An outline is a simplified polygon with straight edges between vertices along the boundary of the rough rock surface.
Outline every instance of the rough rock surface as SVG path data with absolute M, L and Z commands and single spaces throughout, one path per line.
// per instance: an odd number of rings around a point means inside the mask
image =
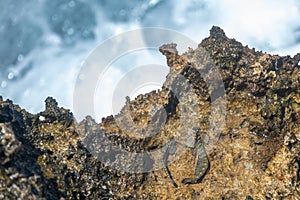
M 300 199 L 300 65 L 300 53 L 293 57 L 287 56 L 283 57 L 255 51 L 226 36 L 221 28 L 213 27 L 208 38 L 203 40 L 197 49 L 189 49 L 186 53 L 178 55 L 175 44 L 163 45 L 159 50 L 166 56 L 170 71 L 161 90 L 140 95 L 132 101 L 128 100 L 119 115 L 106 117 L 98 125 L 90 116 L 78 124 L 70 111 L 59 107 L 53 98 L 46 98 L 46 110 L 34 116 L 8 100 L 0 99 L 0 199 L 72 199 L 255 199 Z M 192 146 L 187 143 L 186 131 L 195 128 L 212 139 L 211 116 L 214 116 L 213 122 L 217 123 L 224 120 L 225 126 L 221 129 L 216 141 L 205 143 L 210 164 L 210 168 L 199 184 L 184 184 L 180 182 L 185 178 L 193 177 L 196 161 Z M 169 169 L 178 187 L 174 187 L 164 169 L 157 166 L 164 155 L 164 151 L 159 151 L 154 158 L 149 152 L 164 147 L 172 138 L 178 143 L 177 148 L 170 156 Z M 223 86 L 226 104 L 222 107 L 212 107 L 213 104 L 221 104 L 222 92 L 212 98 L 211 91 L 222 91 Z M 135 169 L 137 174 L 114 169 L 122 159 L 124 168 Z M 132 153 L 130 159 L 115 149 L 113 145 Z M 150 129 L 144 128 L 151 123 L 163 120 Z M 215 77 L 217 68 L 223 83 Z M 185 95 L 192 89 L 194 95 Z M 194 135 L 203 140 L 204 135 Z M 103 162 L 96 157 L 107 158 Z M 129 117 L 135 123 L 130 125 Z M 146 135 L 155 131 L 156 135 Z

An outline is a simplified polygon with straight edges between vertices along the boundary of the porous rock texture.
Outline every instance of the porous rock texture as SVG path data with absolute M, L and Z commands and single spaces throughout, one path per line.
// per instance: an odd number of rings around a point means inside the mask
M 9 100 L 0 99 L 0 199 L 182 199 L 300 199 L 300 68 L 299 63 L 300 55 L 282 57 L 256 51 L 226 36 L 221 28 L 214 26 L 210 31 L 210 36 L 202 41 L 197 49 L 191 49 L 179 56 L 174 43 L 161 46 L 160 51 L 166 56 L 170 71 L 163 86 L 160 90 L 141 95 L 133 100 L 128 100 L 118 115 L 105 117 L 99 125 L 89 116 L 79 123 L 75 121 L 71 111 L 59 107 L 52 97 L 46 98 L 46 110 L 37 114 L 31 114 Z M 184 184 L 180 182 L 185 178 L 193 177 L 196 162 L 193 145 L 188 143 L 187 131 L 196 129 L 212 140 L 204 144 L 210 163 L 209 170 L 198 184 Z M 178 143 L 177 148 L 170 156 L 168 165 L 173 178 L 179 187 L 174 187 L 164 169 L 159 166 L 164 154 L 164 147 L 172 138 Z M 224 122 L 224 127 L 211 129 L 211 122 L 217 123 Z M 118 169 L 120 159 L 123 167 L 129 171 Z M 213 141 L 213 132 L 220 132 Z M 132 153 L 124 156 L 122 149 Z M 219 91 L 214 97 L 210 94 L 214 91 Z M 145 128 L 150 124 L 154 124 L 150 130 Z M 194 136 L 203 140 L 203 134 Z M 150 153 L 158 149 L 155 157 Z M 193 94 L 187 95 L 192 87 Z M 217 70 L 222 80 L 218 80 Z M 146 135 L 154 132 L 154 135 Z

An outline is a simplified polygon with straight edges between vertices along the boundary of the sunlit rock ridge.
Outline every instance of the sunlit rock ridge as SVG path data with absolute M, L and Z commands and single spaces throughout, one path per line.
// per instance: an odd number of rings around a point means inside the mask
M 69 110 L 59 107 L 55 99 L 51 97 L 46 99 L 45 111 L 35 114 L 31 114 L 9 100 L 0 99 L 0 199 L 35 199 L 181 199 L 300 199 L 300 65 L 299 67 L 300 53 L 293 57 L 273 55 L 256 51 L 233 39 L 229 39 L 221 28 L 214 26 L 210 31 L 210 36 L 202 41 L 197 49 L 190 49 L 181 55 L 176 52 L 176 44 L 162 44 L 160 51 L 166 56 L 170 71 L 163 86 L 160 90 L 141 95 L 125 104 L 119 115 L 105 117 L 99 125 L 90 116 L 79 122 L 75 121 L 73 115 Z M 184 138 L 186 133 L 181 131 L 192 123 L 199 133 L 210 135 L 210 116 L 215 116 L 215 122 L 224 117 L 224 124 L 213 146 L 203 141 L 210 167 L 196 184 L 185 184 L 183 179 L 195 176 L 195 167 L 199 163 L 195 156 L 193 145 L 179 144 L 176 151 L 168 157 L 174 161 L 165 163 L 172 174 L 172 181 L 163 168 L 157 169 L 158 161 L 150 155 L 155 149 L 159 149 L 180 134 Z M 133 137 L 142 133 L 131 127 L 119 127 L 120 122 L 125 121 L 129 114 L 136 127 L 144 127 L 157 118 L 160 112 L 165 113 L 165 122 L 162 127 L 157 127 L 157 133 L 149 137 Z M 196 96 L 180 98 L 175 95 L 184 96 L 186 88 L 177 76 L 184 76 L 195 92 Z M 138 173 L 125 172 L 114 167 L 121 158 L 124 168 L 136 167 Z M 185 113 L 183 107 L 199 111 L 192 114 L 184 124 L 181 120 Z M 222 81 L 217 81 L 211 88 L 204 80 L 215 80 L 214 74 L 217 69 Z M 136 152 L 129 159 L 116 150 L 114 146 L 120 147 L 128 152 Z M 224 94 L 211 98 L 210 92 L 224 87 Z M 225 105 L 215 110 L 211 105 L 225 98 Z M 183 145 L 185 150 L 177 156 L 178 150 Z M 206 63 L 210 65 L 199 65 L 200 61 Z M 202 77 L 200 72 L 208 72 Z M 107 158 L 104 162 L 98 157 Z M 200 134 L 194 136 L 203 139 Z M 165 153 L 162 148 L 161 157 Z M 143 165 L 136 164 L 144 161 Z M 211 65 L 215 68 L 206 68 Z M 216 112 L 220 115 L 211 115 Z M 201 54 L 205 50 L 205 55 Z

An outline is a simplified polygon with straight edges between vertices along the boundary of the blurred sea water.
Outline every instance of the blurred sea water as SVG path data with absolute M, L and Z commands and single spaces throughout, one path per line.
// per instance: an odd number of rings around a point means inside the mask
M 212 0 L 188 0 L 184 1 L 162 0 L 132 0 L 128 1 L 108 0 L 21 0 L 16 1 L 6 0 L 0 0 L 0 94 L 5 98 L 9 98 L 31 112 L 35 113 L 43 110 L 45 97 L 52 96 L 57 99 L 60 105 L 71 109 L 74 84 L 82 63 L 92 50 L 107 39 L 123 32 L 145 27 L 156 27 L 165 28 L 177 31 L 191 38 L 198 43 L 207 36 L 212 25 L 217 25 L 224 29 L 228 36 L 259 50 L 282 55 L 289 54 L 293 56 L 300 51 L 300 3 L 295 0 L 276 2 L 269 0 L 264 1 Z M 128 65 L 139 65 L 144 64 L 137 58 L 130 58 L 120 63 L 121 67 L 113 69 L 108 83 L 114 82 L 114 78 L 123 74 L 131 69 Z M 148 59 L 162 65 L 166 65 L 164 57 L 152 52 Z M 102 104 L 110 100 L 106 93 L 112 89 L 107 87 L 107 91 L 101 91 L 104 99 Z M 109 110 L 103 111 L 99 110 L 100 116 L 105 116 L 109 114 Z M 158 74 L 157 76 L 163 76 L 167 74 Z M 156 88 L 147 88 L 149 91 Z

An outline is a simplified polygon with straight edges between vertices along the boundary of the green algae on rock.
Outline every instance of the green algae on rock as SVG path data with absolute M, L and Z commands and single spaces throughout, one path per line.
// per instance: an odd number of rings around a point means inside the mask
M 223 30 L 214 26 L 210 32 L 210 36 L 202 41 L 197 49 L 189 49 L 186 53 L 179 55 L 174 44 L 163 45 L 159 50 L 166 56 L 170 71 L 162 89 L 139 96 L 126 104 L 118 115 L 104 118 L 99 125 L 89 116 L 78 124 L 69 110 L 59 107 L 54 98 L 47 98 L 45 111 L 34 115 L 27 112 L 8 100 L 0 99 L 0 199 L 14 199 L 18 197 L 25 199 L 156 199 L 300 199 L 300 107 L 300 53 L 293 57 L 273 55 L 255 51 L 226 36 Z M 182 179 L 193 177 L 197 160 L 194 156 L 193 146 L 182 128 L 181 117 L 190 109 L 196 111 L 183 126 L 197 125 L 194 129 L 204 134 L 194 135 L 205 142 L 205 136 L 211 137 L 209 129 L 212 111 L 224 116 L 216 116 L 217 120 L 224 120 L 225 125 L 220 131 L 217 143 L 211 144 L 201 143 L 206 148 L 210 165 L 210 169 L 198 184 L 183 184 Z M 173 153 L 169 155 L 171 162 L 166 162 L 174 180 L 179 187 L 174 187 L 164 169 L 158 166 L 157 158 L 148 153 L 165 145 L 173 138 L 179 138 L 179 134 L 184 140 L 180 139 Z M 126 122 L 128 114 L 137 126 L 144 127 L 154 120 L 165 120 L 163 126 L 153 127 L 159 132 L 152 137 L 134 138 L 132 126 L 119 127 L 119 122 Z M 133 155 L 130 159 L 144 163 L 138 166 L 113 149 L 111 145 L 116 145 L 129 152 L 144 153 L 143 156 Z M 192 97 L 180 98 L 187 90 L 177 78 L 180 74 L 186 78 L 196 95 Z M 224 82 L 225 107 L 213 108 L 211 104 L 221 102 L 222 95 L 211 97 L 211 90 L 222 88 Z M 137 167 L 136 171 L 145 173 L 132 173 L 116 170 L 117 160 L 124 161 L 124 166 L 130 168 Z M 212 86 L 204 81 L 211 78 L 213 81 L 216 68 L 204 68 L 215 64 L 223 82 L 215 81 Z M 200 76 L 197 70 L 208 72 L 204 77 Z M 156 113 L 166 112 L 165 118 L 161 118 Z M 163 151 L 156 156 L 163 160 Z M 145 134 L 142 129 L 134 134 Z M 200 61 L 210 65 L 197 65 Z M 99 156 L 106 159 L 103 163 Z M 207 54 L 200 54 L 203 49 Z

